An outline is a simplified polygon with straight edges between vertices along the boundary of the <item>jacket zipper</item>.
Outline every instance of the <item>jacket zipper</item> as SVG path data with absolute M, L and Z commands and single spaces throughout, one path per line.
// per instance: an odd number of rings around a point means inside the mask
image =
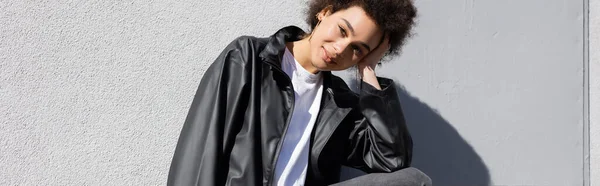
M 276 166 L 280 152 L 282 144 L 284 140 L 288 130 L 290 121 L 294 110 L 295 104 L 295 94 L 293 93 L 294 89 L 293 85 L 291 81 L 290 77 L 286 76 L 288 75 L 280 69 L 271 65 L 271 69 L 275 69 L 284 76 L 285 76 L 288 81 L 291 88 L 292 92 L 291 106 L 287 121 L 286 120 L 285 126 L 282 137 L 278 143 L 277 150 L 276 150 L 273 163 L 271 163 L 271 174 L 269 175 L 269 179 L 268 181 L 269 185 L 274 185 L 273 180 L 274 182 L 274 175 L 276 171 Z

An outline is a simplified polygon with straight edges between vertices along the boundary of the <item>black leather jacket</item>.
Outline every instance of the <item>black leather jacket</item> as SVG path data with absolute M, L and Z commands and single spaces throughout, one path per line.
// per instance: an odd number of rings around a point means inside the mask
M 169 172 L 168 185 L 200 185 L 204 186 L 221 185 L 273 185 L 274 170 L 286 129 L 290 119 L 294 103 L 294 92 L 290 78 L 281 70 L 281 59 L 284 52 L 285 42 L 298 41 L 305 33 L 299 28 L 289 25 L 268 38 L 258 38 L 245 36 L 238 38 L 228 45 L 204 74 L 181 132 Z M 341 78 L 324 71 L 322 103 L 311 135 L 309 161 L 305 185 L 323 185 L 338 182 L 341 164 L 360 169 L 366 172 L 390 172 L 410 166 L 412 151 L 412 141 L 407 129 L 394 84 L 390 79 L 378 78 L 383 90 L 378 90 L 363 81 L 360 94 L 352 92 Z

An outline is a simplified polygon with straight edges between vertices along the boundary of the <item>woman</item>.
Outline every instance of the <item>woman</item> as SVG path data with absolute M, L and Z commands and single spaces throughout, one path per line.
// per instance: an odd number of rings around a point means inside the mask
M 374 69 L 384 55 L 397 53 L 411 29 L 416 11 L 410 0 L 338 0 L 315 0 L 310 3 L 308 20 L 313 32 L 307 33 L 293 26 L 283 28 L 269 38 L 241 37 L 229 44 L 205 73 L 194 99 L 180 136 L 170 170 L 168 185 L 306 185 L 349 184 L 372 185 L 404 185 L 430 183 L 429 178 L 415 168 L 410 168 L 412 141 L 406 127 L 394 85 L 390 79 L 376 77 Z M 359 94 L 353 93 L 340 78 L 333 75 L 329 71 L 344 70 L 355 66 L 362 80 Z M 339 183 L 340 165 L 349 166 L 360 169 L 370 174 Z

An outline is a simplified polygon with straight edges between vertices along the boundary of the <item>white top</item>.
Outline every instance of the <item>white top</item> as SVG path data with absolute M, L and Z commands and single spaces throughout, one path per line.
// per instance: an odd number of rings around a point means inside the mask
M 295 93 L 295 102 L 293 111 L 289 125 L 286 133 L 284 139 L 277 162 L 275 170 L 275 181 L 278 186 L 297 186 L 304 185 L 307 169 L 309 153 L 310 140 L 310 136 L 320 108 L 323 86 L 323 82 L 321 73 L 313 74 L 305 70 L 295 59 L 286 47 L 282 62 L 282 70 L 290 77 Z

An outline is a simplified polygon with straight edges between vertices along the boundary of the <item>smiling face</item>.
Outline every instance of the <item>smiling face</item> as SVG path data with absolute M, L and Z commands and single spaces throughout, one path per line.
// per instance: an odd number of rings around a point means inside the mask
M 310 38 L 310 56 L 312 65 L 322 71 L 334 71 L 347 69 L 357 64 L 363 58 L 370 53 L 370 51 L 376 48 L 382 39 L 383 33 L 372 19 L 367 15 L 363 9 L 357 6 L 354 6 L 343 10 L 340 10 L 332 14 L 330 10 L 326 8 L 317 15 L 321 22 L 314 29 Z

